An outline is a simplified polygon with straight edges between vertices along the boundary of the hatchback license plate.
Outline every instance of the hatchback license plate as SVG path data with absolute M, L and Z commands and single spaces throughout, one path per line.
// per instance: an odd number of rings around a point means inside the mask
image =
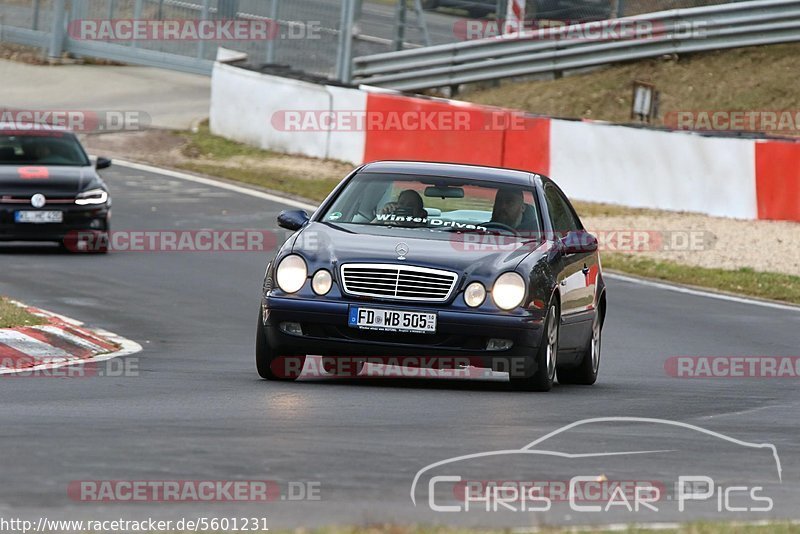
M 437 325 L 437 313 L 403 311 L 357 307 L 351 305 L 349 317 L 349 326 L 355 328 L 384 331 L 435 334 Z
M 32 223 L 36 224 L 51 223 L 63 223 L 63 212 L 59 211 L 19 211 L 15 213 L 15 222 L 20 223 Z

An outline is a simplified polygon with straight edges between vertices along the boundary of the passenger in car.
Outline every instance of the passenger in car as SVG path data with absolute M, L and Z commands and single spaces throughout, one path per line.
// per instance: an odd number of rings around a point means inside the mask
M 397 202 L 389 202 L 381 209 L 381 214 L 387 215 L 391 214 L 423 218 L 427 218 L 428 214 L 424 207 L 424 203 L 422 198 L 419 193 L 410 189 L 408 189 L 401 192 Z

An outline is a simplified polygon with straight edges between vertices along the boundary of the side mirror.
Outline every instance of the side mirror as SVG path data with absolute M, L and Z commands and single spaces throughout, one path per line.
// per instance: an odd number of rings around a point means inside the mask
M 584 231 L 570 231 L 561 241 L 564 248 L 564 253 L 568 255 L 594 252 L 598 250 L 598 242 L 597 238 L 588 232 Z
M 108 158 L 102 157 L 98 157 L 96 161 L 95 167 L 98 171 L 99 170 L 105 169 L 111 167 L 112 163 L 112 160 Z
M 278 225 L 282 228 L 294 231 L 298 230 L 307 224 L 310 219 L 309 215 L 304 210 L 287 210 L 282 212 L 281 212 L 277 219 Z

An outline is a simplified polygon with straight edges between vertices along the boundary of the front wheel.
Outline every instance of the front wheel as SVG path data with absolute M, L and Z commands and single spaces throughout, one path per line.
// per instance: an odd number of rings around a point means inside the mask
M 576 367 L 558 368 L 558 380 L 560 384 L 594 385 L 598 377 L 601 352 L 602 332 L 603 322 L 599 308 L 592 323 L 592 334 L 586 346 L 582 352 L 581 362 Z
M 264 332 L 263 321 L 263 309 L 259 314 L 256 336 L 255 351 L 256 366 L 259 376 L 264 379 L 274 381 L 294 381 L 300 376 L 305 360 L 305 356 L 289 356 L 283 357 L 277 356 L 269 346 Z
M 551 390 L 555 379 L 556 371 L 556 360 L 558 352 L 559 320 L 559 309 L 557 303 L 551 303 L 548 310 L 544 326 L 544 334 L 538 350 L 534 358 L 525 362 L 523 371 L 519 372 L 512 368 L 510 372 L 510 381 L 513 389 L 521 391 L 533 391 L 546 392 Z

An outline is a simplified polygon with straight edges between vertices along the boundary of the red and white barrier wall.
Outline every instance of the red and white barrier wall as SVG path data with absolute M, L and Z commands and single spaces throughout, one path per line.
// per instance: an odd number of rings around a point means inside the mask
M 456 162 L 508 167 L 538 172 L 554 178 L 571 198 L 640 207 L 693 212 L 744 219 L 775 219 L 800 221 L 800 143 L 711 137 L 684 132 L 669 132 L 591 122 L 572 121 L 524 115 L 517 111 L 476 105 L 458 101 L 410 96 L 369 87 L 355 89 L 321 85 L 258 73 L 217 62 L 212 80 L 211 129 L 215 134 L 271 150 L 361 164 L 365 162 L 389 159 Z M 414 116 L 458 114 L 469 117 L 470 128 L 414 129 L 385 127 L 375 128 L 287 129 L 282 121 L 287 111 L 330 112 L 334 115 L 364 114 L 368 117 L 409 114 Z M 508 115 L 507 128 L 493 126 L 501 116 Z

